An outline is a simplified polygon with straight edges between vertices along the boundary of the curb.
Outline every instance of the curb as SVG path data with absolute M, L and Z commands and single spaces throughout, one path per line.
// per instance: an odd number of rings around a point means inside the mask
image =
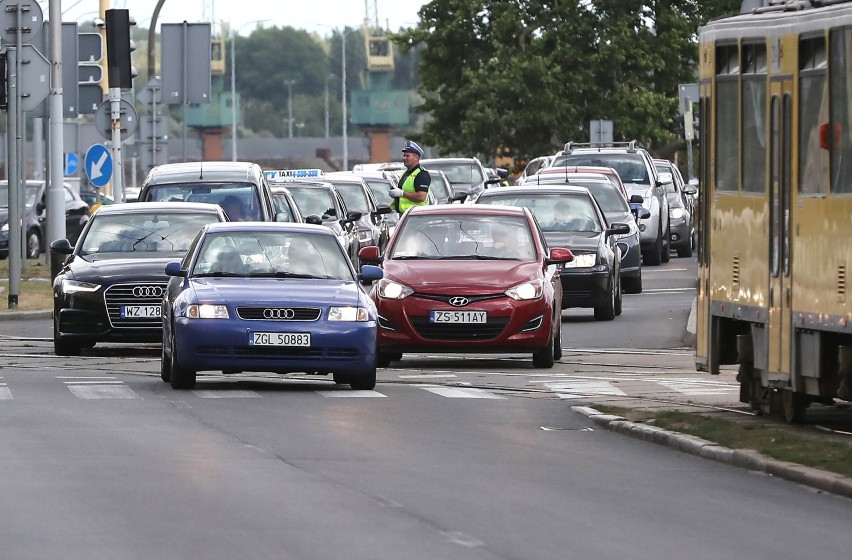
M 52 310 L 37 310 L 35 311 L 0 311 L 0 321 L 28 320 L 29 319 L 52 319 Z
M 737 450 L 728 448 L 698 437 L 667 430 L 657 427 L 629 421 L 619 416 L 602 413 L 595 409 L 587 406 L 572 406 L 571 409 L 585 416 L 592 422 L 608 429 L 646 441 L 662 445 L 684 452 L 736 466 L 763 473 L 830 493 L 852 498 L 852 478 L 793 463 L 772 459 L 752 450 Z

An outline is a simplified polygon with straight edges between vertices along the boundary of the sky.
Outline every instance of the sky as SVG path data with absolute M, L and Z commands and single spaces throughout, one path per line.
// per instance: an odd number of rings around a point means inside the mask
M 165 0 L 156 24 L 210 21 L 216 24 L 222 21 L 228 22 L 239 34 L 248 35 L 257 25 L 272 26 L 289 26 L 329 36 L 334 28 L 362 26 L 365 18 L 365 0 Z M 429 0 L 369 0 L 368 4 L 377 6 L 378 21 L 381 26 L 387 25 L 394 31 L 401 27 L 410 27 L 416 24 L 418 11 Z M 61 0 L 62 22 L 89 21 L 96 17 L 102 0 Z M 109 8 L 127 8 L 140 27 L 148 28 L 158 0 L 104 0 Z M 45 21 L 49 19 L 49 0 L 38 0 L 43 12 Z M 213 34 L 218 33 L 217 25 L 213 26 Z M 375 13 L 370 13 L 370 18 L 375 20 Z M 268 20 L 260 24 L 255 20 Z

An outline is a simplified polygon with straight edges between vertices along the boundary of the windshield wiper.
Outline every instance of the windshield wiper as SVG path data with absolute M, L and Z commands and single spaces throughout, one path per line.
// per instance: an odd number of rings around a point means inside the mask
M 274 272 L 259 272 L 250 274 L 249 277 L 255 278 L 259 277 L 272 278 L 296 278 L 319 279 L 327 279 L 330 277 L 326 275 L 319 275 L 282 271 L 278 271 Z
M 243 277 L 246 275 L 239 273 L 222 271 L 213 272 L 203 273 L 192 275 L 197 278 L 204 277 Z

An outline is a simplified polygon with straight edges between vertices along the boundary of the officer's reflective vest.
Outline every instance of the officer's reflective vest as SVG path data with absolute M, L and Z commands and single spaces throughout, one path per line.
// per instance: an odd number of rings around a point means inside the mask
M 405 212 L 408 208 L 415 206 L 426 205 L 428 200 L 426 199 L 420 202 L 413 201 L 403 197 L 399 197 L 397 204 L 398 212 L 401 214 Z M 421 167 L 417 167 L 404 181 L 401 188 L 405 192 L 416 192 L 414 184 L 415 177 L 423 170 Z

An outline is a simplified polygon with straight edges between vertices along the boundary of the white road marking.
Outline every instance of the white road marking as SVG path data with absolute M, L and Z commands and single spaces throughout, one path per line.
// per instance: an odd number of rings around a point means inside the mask
M 399 379 L 430 379 L 449 378 L 453 378 L 458 377 L 454 374 L 418 374 L 414 375 L 399 375 Z
M 117 385 L 111 384 L 110 385 L 104 384 L 92 385 L 68 384 L 68 388 L 74 395 L 82 399 L 131 399 L 142 398 L 137 394 L 124 384 Z
M 192 390 L 192 393 L 201 398 L 208 399 L 240 398 L 251 398 L 260 397 L 260 395 L 254 391 L 248 390 Z
M 423 386 L 421 388 L 438 395 L 449 398 L 484 399 L 505 399 L 505 397 L 476 388 L 462 387 L 431 387 Z
M 0 383 L 0 400 L 12 400 L 12 396 L 11 392 L 6 383 Z
M 386 398 L 387 396 L 375 390 L 339 390 L 335 391 L 316 391 L 316 393 L 323 397 L 342 398 Z
M 560 398 L 567 399 L 578 399 L 596 396 L 626 396 L 626 393 L 617 388 L 610 383 L 605 381 L 599 381 L 590 380 L 586 381 L 563 381 L 543 384 L 556 393 Z
M 739 390 L 739 385 L 724 382 L 686 378 L 650 378 L 647 380 L 655 382 L 678 392 L 688 395 L 698 396 L 703 395 L 726 395 Z

